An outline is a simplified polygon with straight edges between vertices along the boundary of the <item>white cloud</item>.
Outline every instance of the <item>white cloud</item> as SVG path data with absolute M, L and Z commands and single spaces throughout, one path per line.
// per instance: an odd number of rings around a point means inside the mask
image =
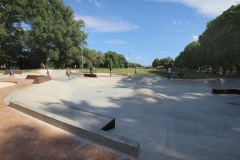
M 180 20 L 176 21 L 178 20 L 174 20 L 171 22 L 175 25 L 188 24 L 192 23 L 188 21 L 182 21 Z
M 159 53 L 162 54 L 167 54 L 169 52 L 160 50 Z
M 114 21 L 99 18 L 90 16 L 83 16 L 75 15 L 75 17 L 77 20 L 80 19 L 84 20 L 86 27 L 93 29 L 93 31 L 98 32 L 125 32 L 134 30 L 138 28 L 138 25 L 128 22 L 124 21 L 120 21 L 112 20 Z
M 92 3 L 96 6 L 100 8 L 101 6 L 101 4 L 97 1 L 99 0 L 88 0 L 88 2 Z M 82 3 L 82 0 L 76 0 L 76 2 L 81 3 Z
M 197 12 L 204 15 L 214 17 L 219 15 L 222 14 L 223 11 L 227 10 L 230 6 L 235 5 L 240 2 L 238 1 L 240 0 L 149 0 L 147 1 L 165 2 L 174 2 L 181 3 L 187 6 L 197 9 Z
M 88 0 L 89 2 L 95 4 L 95 6 L 99 7 L 100 9 L 101 5 L 97 0 Z
M 111 41 L 106 41 L 105 43 L 110 45 L 113 46 L 126 44 L 126 42 L 121 40 L 109 40 Z
M 192 37 L 194 41 L 197 41 L 199 37 L 200 36 L 193 35 Z
M 137 56 L 139 57 L 135 57 L 136 60 L 145 60 L 147 58 L 143 57 Z

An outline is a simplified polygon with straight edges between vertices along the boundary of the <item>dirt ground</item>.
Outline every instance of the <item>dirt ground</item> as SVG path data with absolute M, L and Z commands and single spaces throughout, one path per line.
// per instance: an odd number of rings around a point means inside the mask
M 135 159 L 117 152 L 116 152 L 83 139 L 65 131 L 57 128 L 34 118 L 20 112 L 5 105 L 4 98 L 9 94 L 17 90 L 25 87 L 30 85 L 34 80 L 30 80 L 11 78 L 0 79 L 0 82 L 15 82 L 18 84 L 8 87 L 0 88 L 0 160 L 24 160 L 29 159 L 36 160 L 41 159 L 48 160 L 53 159 L 60 160 L 64 159 L 73 160 L 129 160 Z

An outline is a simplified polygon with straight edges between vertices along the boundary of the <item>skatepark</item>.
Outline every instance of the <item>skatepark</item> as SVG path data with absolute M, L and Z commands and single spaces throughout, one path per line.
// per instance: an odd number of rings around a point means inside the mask
M 98 78 L 88 78 L 78 73 L 74 74 L 74 78 L 68 81 L 64 70 L 49 70 L 53 80 L 38 84 L 33 84 L 30 86 L 12 93 L 4 100 L 8 106 L 11 102 L 51 115 L 57 115 L 63 118 L 64 121 L 74 121 L 71 124 L 79 122 L 78 127 L 83 128 L 89 131 L 101 130 L 101 122 L 109 121 L 110 118 L 115 120 L 114 128 L 104 131 L 97 132 L 107 138 L 115 137 L 119 143 L 125 137 L 127 144 L 133 144 L 140 147 L 139 152 L 137 157 L 148 160 L 164 159 L 169 160 L 208 160 L 217 159 L 227 160 L 240 158 L 240 117 L 240 101 L 239 94 L 212 94 L 212 88 L 227 89 L 240 89 L 240 80 L 236 79 L 203 79 L 199 80 L 167 79 L 158 76 L 140 75 L 114 75 L 110 78 L 108 74 L 98 74 Z M 15 78 L 25 79 L 27 74 L 45 74 L 45 70 L 39 70 L 32 73 L 25 73 L 21 75 L 15 75 Z M 1 75 L 1 78 L 9 78 L 9 75 Z M 0 83 L 0 87 L 4 87 L 4 83 Z M 79 111 L 84 111 L 84 115 L 81 115 Z M 103 117 L 96 118 L 95 114 Z M 4 82 L 8 85 L 15 85 L 13 84 Z M 115 145 L 113 149 L 117 149 Z

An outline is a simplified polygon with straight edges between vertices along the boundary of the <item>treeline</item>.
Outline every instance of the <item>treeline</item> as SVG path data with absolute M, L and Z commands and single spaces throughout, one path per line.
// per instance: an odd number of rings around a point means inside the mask
M 106 53 L 85 48 L 83 47 L 87 45 L 86 40 L 88 36 L 83 30 L 85 26 L 84 21 L 74 19 L 73 10 L 69 7 L 63 4 L 62 0 L 35 0 L 31 1 L 27 0 L 1 0 L 0 3 L 0 68 L 3 67 L 7 68 L 12 67 L 18 67 L 22 69 L 33 68 L 39 68 L 41 63 L 47 64 L 47 66 L 57 68 L 74 67 L 75 65 L 78 67 L 88 67 L 92 65 L 99 67 L 128 67 L 129 65 L 124 56 L 110 51 Z M 131 64 L 135 66 L 139 64 Z
M 152 63 L 152 67 L 159 68 L 167 69 L 168 67 L 172 67 L 170 68 L 174 67 L 174 60 L 172 58 L 168 57 L 166 58 L 159 59 L 159 58 L 154 59 L 154 61 Z
M 185 48 L 175 60 L 175 67 L 182 68 L 194 70 L 201 70 L 205 69 L 205 70 L 210 68 L 214 71 L 218 72 L 220 71 L 224 74 L 228 72 L 236 72 L 240 74 L 240 4 L 233 6 L 226 11 L 215 19 L 209 22 L 205 31 L 202 35 L 199 36 L 199 40 L 188 44 Z
M 121 54 L 115 53 L 117 52 L 110 51 L 103 53 L 99 51 L 93 50 L 86 48 L 84 48 L 83 53 L 83 67 L 86 68 L 92 65 L 98 68 L 110 68 L 108 67 L 117 68 L 130 68 L 141 67 L 141 65 L 140 64 L 128 62 L 125 57 Z M 81 68 L 80 64 L 78 64 L 77 63 L 77 68 L 78 66 Z

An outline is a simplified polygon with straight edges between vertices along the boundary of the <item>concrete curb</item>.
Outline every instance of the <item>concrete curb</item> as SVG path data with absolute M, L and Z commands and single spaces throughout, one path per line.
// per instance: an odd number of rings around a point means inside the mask
M 140 147 L 139 143 L 136 141 L 120 136 L 111 134 L 101 130 L 89 129 L 78 127 L 80 126 L 78 122 L 70 120 L 70 119 L 51 113 L 29 107 L 19 102 L 14 101 L 9 103 L 9 106 L 20 111 L 38 119 L 50 124 L 67 131 L 71 133 L 75 134 L 83 138 L 85 138 L 96 143 L 110 148 L 121 152 L 134 157 L 139 157 Z

